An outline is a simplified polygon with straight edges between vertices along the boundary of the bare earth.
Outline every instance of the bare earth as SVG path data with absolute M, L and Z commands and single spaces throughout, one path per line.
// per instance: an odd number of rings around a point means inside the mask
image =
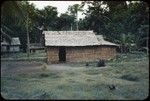
M 9 73 L 11 75 L 13 75 L 25 73 L 37 72 L 41 70 L 43 63 L 39 62 L 26 62 L 21 61 L 17 62 L 2 62 L 1 65 L 1 75 L 4 76 L 2 75 L 7 75 Z M 53 64 L 47 65 L 47 69 L 50 70 L 55 71 L 66 70 L 84 68 L 86 67 L 71 67 L 69 64 L 65 63 L 60 63 L 58 64 Z M 108 68 L 108 66 L 107 66 L 103 67 L 102 67 L 99 69 Z

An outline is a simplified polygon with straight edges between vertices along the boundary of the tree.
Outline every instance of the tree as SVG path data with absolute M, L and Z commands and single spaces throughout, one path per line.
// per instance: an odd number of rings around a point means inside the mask
M 55 7 L 50 6 L 46 6 L 44 9 L 40 10 L 38 10 L 38 18 L 40 25 L 44 25 L 44 29 L 45 28 L 48 30 L 53 30 L 56 28 L 53 27 L 55 24 L 57 17 L 58 11 L 57 13 L 57 8 Z
M 89 23 L 90 28 L 99 34 L 103 34 L 102 35 L 107 37 L 110 41 L 117 43 L 121 45 L 128 45 L 126 46 L 130 49 L 131 44 L 135 43 L 137 48 L 137 49 L 146 45 L 146 41 L 148 34 L 147 35 L 148 27 L 143 27 L 150 25 L 146 22 L 149 22 L 149 12 L 148 14 L 149 9 L 147 3 L 141 1 L 137 2 L 129 2 L 128 6 L 126 1 L 100 1 L 102 2 L 94 1 L 87 1 L 82 3 L 83 5 L 88 4 L 88 10 L 86 10 L 85 15 L 86 13 L 86 17 L 84 20 Z M 144 37 L 143 39 L 140 37 Z
M 57 29 L 55 30 L 71 30 L 71 26 L 74 25 L 75 20 L 74 22 L 75 18 L 73 17 L 75 16 L 69 15 L 66 13 L 62 14 L 61 13 L 60 18 L 59 16 L 56 22 L 57 23 L 55 28 Z M 73 29 L 75 29 L 74 27 Z
M 22 7 L 22 3 L 24 2 L 16 1 L 6 1 L 2 4 L 1 9 L 1 27 L 3 31 L 4 32 L 10 36 L 11 37 L 18 37 L 19 35 L 19 38 L 23 38 L 20 36 L 24 36 L 24 35 L 25 34 L 21 32 L 24 32 L 24 19 L 25 17 L 21 8 Z M 21 43 L 24 42 L 26 41 L 22 41 L 21 39 Z M 23 34 L 23 35 L 21 35 L 19 34 Z
M 80 5 L 78 4 L 74 4 L 73 6 L 69 6 L 68 9 L 69 13 L 74 16 L 76 17 L 76 30 L 80 29 L 78 27 L 78 13 L 79 11 L 83 11 Z
M 22 21 L 22 19 L 21 19 L 23 15 L 20 9 L 20 4 L 19 6 L 20 2 L 14 1 L 7 1 L 3 3 L 1 7 L 1 27 L 3 31 L 9 34 L 11 33 L 12 35 L 14 31 L 12 31 L 14 30 L 10 27 L 15 24 L 15 25 Z

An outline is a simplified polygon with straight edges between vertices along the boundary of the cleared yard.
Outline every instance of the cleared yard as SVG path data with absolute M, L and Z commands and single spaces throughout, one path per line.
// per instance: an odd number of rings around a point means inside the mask
M 137 99 L 144 99 L 148 97 L 149 90 L 149 57 L 144 54 L 128 54 L 126 55 L 119 55 L 115 60 L 111 60 L 106 62 L 106 67 L 96 67 L 96 62 L 89 63 L 89 66 L 85 66 L 86 63 L 73 63 L 57 64 L 53 64 L 47 65 L 46 70 L 42 70 L 43 64 L 42 62 L 19 62 L 1 61 L 1 94 L 3 98 L 8 99 L 102 99 L 116 99 L 114 100 L 121 99 L 132 99 L 130 100 Z M 115 89 L 111 89 L 111 86 L 115 86 Z

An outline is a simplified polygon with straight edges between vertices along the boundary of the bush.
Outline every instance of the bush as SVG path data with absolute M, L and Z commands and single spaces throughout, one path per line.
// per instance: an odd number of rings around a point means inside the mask
M 89 63 L 86 63 L 86 66 L 89 66 Z
M 97 67 L 100 67 L 105 66 L 105 61 L 103 60 L 99 60 L 97 64 Z
M 48 77 L 50 75 L 43 73 L 39 75 L 41 76 L 39 77 Z
M 125 75 L 121 76 L 121 79 L 124 79 L 130 81 L 138 81 L 138 78 L 137 77 L 130 74 Z
M 41 68 L 44 72 L 47 68 L 47 65 L 48 64 L 44 63 Z

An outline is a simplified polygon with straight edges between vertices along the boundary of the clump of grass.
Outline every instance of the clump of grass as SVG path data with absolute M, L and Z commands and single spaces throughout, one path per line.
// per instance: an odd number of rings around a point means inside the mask
M 105 61 L 101 59 L 100 59 L 97 64 L 97 67 L 100 67 L 105 66 Z
M 73 76 L 77 74 L 74 72 L 67 72 L 66 74 L 70 76 Z
M 44 92 L 38 96 L 40 99 L 47 99 L 49 97 L 48 93 Z
M 49 75 L 49 77 L 54 78 L 60 78 L 64 76 L 61 76 L 60 72 L 50 72 Z
M 47 69 L 47 65 L 48 64 L 44 63 L 41 68 L 42 71 L 45 71 Z
M 96 81 L 93 79 L 86 79 L 86 81 L 90 82 L 91 81 Z
M 77 82 L 72 79 L 68 79 L 69 82 L 73 83 Z
M 43 72 L 45 73 L 40 73 L 38 77 L 39 78 L 43 77 L 41 78 L 45 77 L 56 78 L 60 78 L 61 77 L 59 73 L 58 72 L 54 73 L 56 72 L 49 72 L 51 73 Z
M 89 66 L 89 63 L 86 63 L 86 66 Z
M 82 71 L 86 74 L 91 75 L 95 75 L 99 74 L 99 71 L 98 70 L 94 70 L 90 69 L 91 70 Z
M 51 92 L 47 92 L 43 90 L 37 90 L 32 93 L 34 96 L 32 96 L 32 98 L 37 99 L 43 100 L 51 98 L 51 95 L 49 93 Z
M 39 77 L 48 77 L 50 75 L 43 73 L 39 75 L 41 76 Z
M 130 74 L 127 74 L 122 76 L 119 78 L 124 79 L 130 81 L 138 81 L 138 77 L 134 76 Z

